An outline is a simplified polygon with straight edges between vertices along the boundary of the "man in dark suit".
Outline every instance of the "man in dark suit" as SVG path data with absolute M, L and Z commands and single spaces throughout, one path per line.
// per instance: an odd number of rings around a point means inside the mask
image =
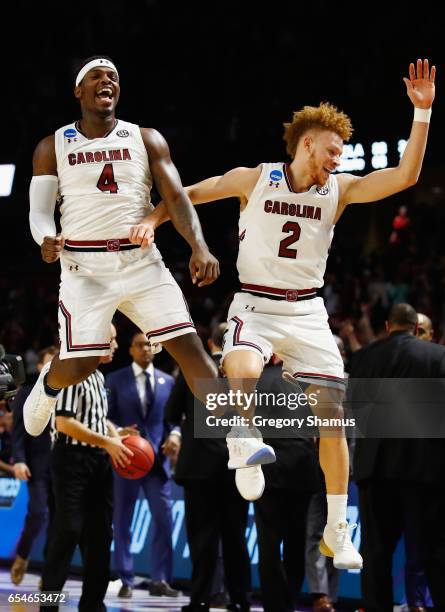
M 316 448 L 312 438 L 297 437 L 296 432 L 292 432 L 290 437 L 276 438 L 264 438 L 265 443 L 272 446 L 276 455 L 276 462 L 263 467 L 266 486 L 263 495 L 254 502 L 259 552 L 259 572 L 264 612 L 293 612 L 296 606 L 296 600 L 303 583 L 305 572 L 306 526 L 307 512 L 312 495 L 321 490 L 322 485 L 320 477 Z M 277 398 L 279 394 L 294 393 L 295 388 L 282 379 L 282 363 L 273 355 L 270 363 L 263 371 L 257 387 L 259 393 L 273 393 Z M 277 416 L 277 406 L 271 406 L 266 408 L 269 417 Z
M 250 563 L 245 538 L 248 510 L 248 502 L 239 495 L 235 484 L 234 471 L 227 470 L 228 452 L 225 439 L 194 437 L 194 398 L 180 373 L 166 408 L 166 418 L 169 422 L 181 424 L 182 442 L 175 471 L 175 481 L 184 487 L 185 515 L 187 534 L 192 564 L 191 601 L 183 610 L 189 612 L 208 612 L 213 580 L 217 563 L 219 543 L 222 542 L 222 551 L 226 583 L 231 602 L 226 609 L 241 612 L 247 612 L 250 607 L 248 597 L 250 589 Z M 214 329 L 209 346 L 214 360 L 218 365 L 222 352 L 222 340 L 226 324 L 221 324 Z
M 354 477 L 358 485 L 364 567 L 362 574 L 362 592 L 366 611 L 388 611 L 393 609 L 392 577 L 392 556 L 408 520 L 416 534 L 419 550 L 426 572 L 432 598 L 436 610 L 445 610 L 445 535 L 441 526 L 445 512 L 445 497 L 443 483 L 445 468 L 445 442 L 442 438 L 418 439 L 413 434 L 411 438 L 357 437 L 354 459 Z M 445 371 L 445 347 L 422 341 L 415 337 L 417 318 L 415 310 L 407 304 L 397 304 L 391 311 L 387 325 L 388 337 L 364 348 L 354 354 L 350 375 L 351 383 L 356 379 L 380 379 L 373 383 L 373 393 L 379 384 L 382 389 L 386 378 L 399 379 L 438 378 L 423 389 L 436 388 L 439 396 L 443 395 Z M 393 393 L 391 401 L 369 402 L 368 431 L 374 427 L 385 428 L 385 422 L 390 421 L 405 425 L 410 416 L 404 409 L 409 402 L 397 402 L 397 394 Z M 350 406 L 357 406 L 360 389 L 368 385 L 368 381 L 357 382 L 349 393 Z M 416 387 L 405 379 L 404 384 L 416 391 Z M 414 423 L 419 429 L 422 425 L 418 417 Z M 401 382 L 393 382 L 402 390 Z M 375 428 L 374 435 L 379 435 Z
M 410 521 L 406 521 L 404 536 L 405 548 L 405 593 L 408 606 L 410 612 L 426 612 L 427 607 L 431 604 L 425 572 L 419 554 L 416 533 Z M 432 342 L 434 333 L 431 319 L 422 313 L 417 312 L 417 319 L 418 323 L 416 337 L 426 341 Z
M 172 548 L 171 476 L 170 460 L 163 452 L 161 447 L 167 433 L 177 444 L 181 432 L 165 431 L 164 408 L 174 383 L 173 377 L 153 367 L 153 357 L 148 340 L 143 333 L 136 333 L 132 338 L 129 352 L 133 359 L 133 364 L 109 374 L 106 380 L 109 396 L 109 419 L 119 427 L 128 428 L 129 432 L 136 430 L 152 444 L 155 454 L 155 463 L 149 474 L 141 479 L 126 479 L 114 474 L 114 512 L 115 546 L 115 564 L 122 581 L 119 597 L 131 598 L 134 578 L 132 555 L 130 551 L 131 539 L 130 528 L 135 505 L 141 487 L 148 501 L 152 517 L 153 535 L 151 557 L 151 575 L 152 581 L 149 586 L 149 594 L 176 597 L 181 593 L 169 586 L 172 576 L 173 553 Z
M 35 382 L 35 379 L 29 381 L 19 389 L 12 405 L 13 417 L 12 444 L 14 478 L 27 482 L 29 500 L 25 522 L 17 547 L 15 559 L 11 568 L 11 581 L 15 584 L 20 584 L 27 570 L 29 557 L 34 543 L 41 530 L 47 522 L 48 510 L 52 502 L 50 479 L 50 464 L 51 448 L 50 423 L 41 435 L 36 437 L 30 436 L 25 429 L 23 419 L 23 406 Z M 56 346 L 50 346 L 39 351 L 37 367 L 38 371 L 58 353 Z

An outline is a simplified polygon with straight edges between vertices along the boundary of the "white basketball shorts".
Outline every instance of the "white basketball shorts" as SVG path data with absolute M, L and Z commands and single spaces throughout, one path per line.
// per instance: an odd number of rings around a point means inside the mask
M 328 316 L 322 298 L 318 297 L 300 302 L 291 302 L 260 297 L 242 292 L 235 295 L 228 314 L 228 328 L 224 338 L 223 358 L 232 351 L 249 350 L 257 352 L 267 364 L 273 352 L 283 361 L 283 371 L 299 382 L 344 389 L 344 371 L 343 362 L 328 323 Z
M 110 324 L 116 310 L 122 312 L 145 334 L 152 345 L 158 344 L 175 337 L 195 331 L 183 294 L 155 248 L 155 257 L 151 249 L 137 249 L 112 252 L 74 252 L 63 250 L 61 257 L 61 276 L 59 304 L 60 359 L 80 357 L 109 355 L 110 346 Z

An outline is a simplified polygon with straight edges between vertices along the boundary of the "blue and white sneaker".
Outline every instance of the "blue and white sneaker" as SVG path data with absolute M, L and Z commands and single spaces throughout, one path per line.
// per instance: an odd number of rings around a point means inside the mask
M 248 468 L 253 466 L 272 463 L 276 461 L 274 449 L 271 446 L 264 444 L 261 434 L 257 428 L 252 429 L 245 427 L 233 427 L 226 437 L 229 454 L 228 468 L 233 469 Z

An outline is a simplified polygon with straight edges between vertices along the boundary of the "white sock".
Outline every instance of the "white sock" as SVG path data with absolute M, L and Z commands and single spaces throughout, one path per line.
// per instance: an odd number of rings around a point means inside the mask
M 336 526 L 339 522 L 343 523 L 347 522 L 346 516 L 348 495 L 346 494 L 342 495 L 338 495 L 326 494 L 328 511 L 327 518 L 327 523 L 331 526 Z

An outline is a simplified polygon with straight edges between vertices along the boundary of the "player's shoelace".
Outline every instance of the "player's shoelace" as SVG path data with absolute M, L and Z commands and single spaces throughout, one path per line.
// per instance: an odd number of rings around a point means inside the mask
M 230 444 L 231 451 L 235 454 L 242 456 L 246 453 L 246 448 L 248 445 L 248 441 L 252 439 L 254 441 L 258 442 L 260 447 L 262 443 L 262 437 L 251 434 L 242 436 L 238 435 L 228 438 L 228 444 Z
M 345 527 L 339 527 L 335 530 L 336 536 L 336 541 L 339 549 L 343 550 L 347 550 L 353 546 L 351 539 L 351 535 L 353 530 L 357 528 L 357 523 L 349 525 L 347 523 Z

